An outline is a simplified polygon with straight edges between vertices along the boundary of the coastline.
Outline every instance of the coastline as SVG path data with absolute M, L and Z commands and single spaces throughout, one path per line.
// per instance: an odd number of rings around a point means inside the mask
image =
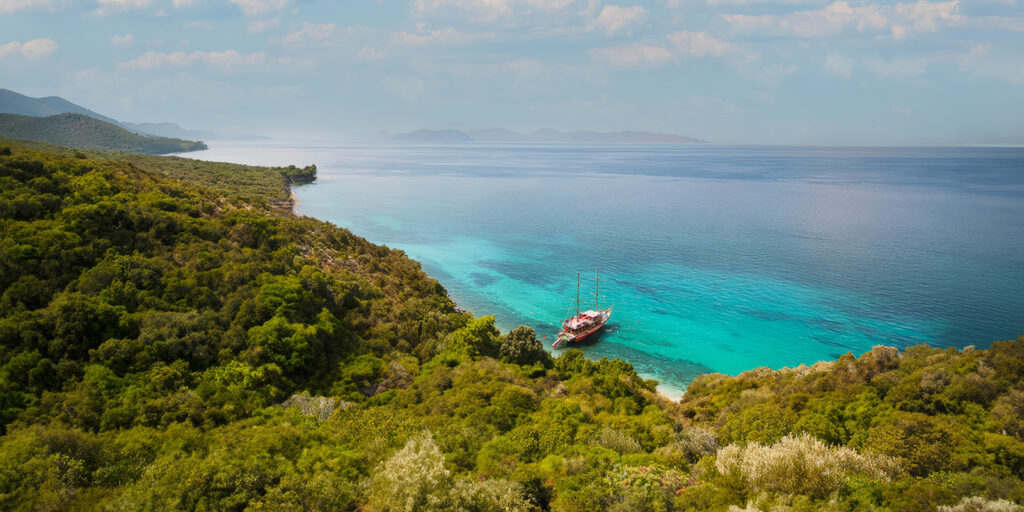
M 671 402 L 676 403 L 682 398 L 686 391 L 676 386 L 659 381 L 655 393 L 659 396 Z M 290 208 L 288 210 L 291 215 L 298 217 L 304 216 L 298 209 L 300 202 L 297 195 L 290 184 L 285 186 L 289 195 Z M 646 375 L 638 372 L 639 376 L 644 379 L 654 379 L 654 375 Z M 456 304 L 456 310 L 469 311 L 458 305 L 458 302 L 453 299 Z M 437 279 L 432 276 L 427 275 L 434 279 Z M 554 357 L 556 355 L 550 354 Z

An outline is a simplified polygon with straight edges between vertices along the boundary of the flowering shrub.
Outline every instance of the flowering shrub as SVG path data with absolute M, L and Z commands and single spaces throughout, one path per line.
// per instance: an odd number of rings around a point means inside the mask
M 701 482 L 681 472 L 658 465 L 640 466 L 626 466 L 616 464 L 607 477 L 608 483 L 615 488 L 650 489 L 661 489 L 679 494 L 692 487 L 701 485 Z

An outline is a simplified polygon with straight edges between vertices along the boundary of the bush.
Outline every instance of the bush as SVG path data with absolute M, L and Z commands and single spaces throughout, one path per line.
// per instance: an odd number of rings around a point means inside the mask
M 1018 512 L 1023 508 L 1007 500 L 987 500 L 981 497 L 965 497 L 957 505 L 951 506 L 941 506 L 937 507 L 937 512 Z
M 813 437 L 802 435 L 798 437 L 786 436 L 776 443 L 767 446 L 756 443 L 741 446 L 733 444 L 722 449 L 717 453 L 716 467 L 722 475 L 740 482 L 753 493 L 763 491 L 805 495 L 817 498 L 826 498 L 839 490 L 852 475 L 865 475 L 876 479 L 889 480 L 899 473 L 898 462 L 893 458 L 875 455 L 864 455 L 845 447 L 831 447 Z

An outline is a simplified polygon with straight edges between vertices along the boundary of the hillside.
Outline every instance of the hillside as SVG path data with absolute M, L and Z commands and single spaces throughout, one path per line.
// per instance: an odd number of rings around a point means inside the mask
M 176 139 L 156 137 L 148 137 L 135 134 L 108 122 L 98 120 L 83 114 L 67 113 L 42 118 L 13 114 L 0 114 L 0 137 L 32 141 L 77 148 L 119 151 L 132 153 L 155 154 L 201 150 L 207 147 L 204 143 Z
M 66 113 L 82 114 L 89 117 L 112 124 L 120 126 L 119 122 L 56 96 L 37 98 L 30 97 L 7 89 L 0 89 L 0 113 L 6 113 L 37 117 L 46 117 Z
M 203 163 L 174 159 L 191 181 L 183 184 L 155 168 L 164 158 L 55 153 L 0 140 L 0 451 L 0 510 L 621 510 L 934 511 L 939 505 L 955 510 L 1012 510 L 1024 497 L 1024 340 L 997 342 L 989 349 L 878 348 L 860 357 L 787 370 L 757 369 L 736 377 L 713 374 L 698 378 L 678 405 L 662 397 L 623 360 L 588 361 L 575 349 L 551 359 L 528 326 L 500 334 L 492 319 L 458 312 L 441 285 L 401 252 L 376 245 L 334 225 L 271 208 L 266 199 L 204 186 Z M 310 173 L 285 167 L 300 179 Z
M 77 113 L 124 128 L 130 132 L 147 136 L 165 137 L 192 140 L 203 140 L 227 138 L 233 138 L 226 135 L 206 130 L 194 130 L 184 129 L 176 124 L 168 122 L 158 123 L 136 123 L 122 122 L 100 114 L 62 98 L 55 96 L 35 98 L 24 95 L 8 89 L 0 89 L 0 114 L 5 113 L 31 116 L 36 117 L 46 117 L 66 113 Z M 255 136 L 244 136 L 241 138 L 250 138 Z

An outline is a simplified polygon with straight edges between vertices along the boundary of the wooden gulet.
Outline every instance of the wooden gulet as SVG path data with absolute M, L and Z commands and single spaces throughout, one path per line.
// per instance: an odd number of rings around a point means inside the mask
M 581 275 L 577 274 L 577 294 L 574 300 L 576 307 L 576 314 L 562 322 L 562 326 L 552 347 L 556 347 L 563 343 L 572 343 L 582 340 L 601 329 L 610 318 L 613 306 L 601 311 L 599 305 L 600 296 L 599 291 L 599 267 L 595 277 L 595 309 L 580 312 L 580 297 Z

